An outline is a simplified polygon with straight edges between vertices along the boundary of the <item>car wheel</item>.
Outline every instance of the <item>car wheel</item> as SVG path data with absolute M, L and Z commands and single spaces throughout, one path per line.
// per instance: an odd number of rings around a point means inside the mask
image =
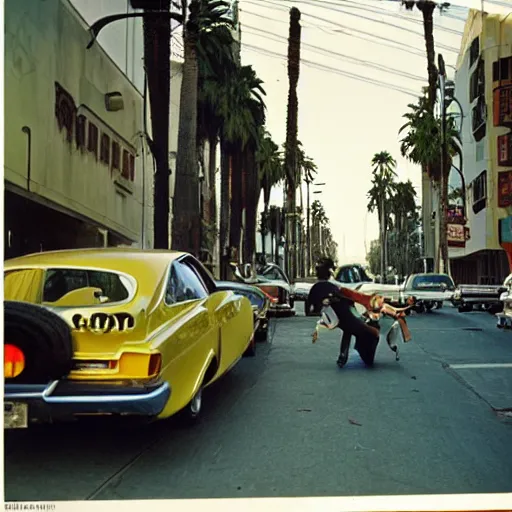
M 289 300 L 289 304 L 292 309 L 294 308 L 295 301 L 294 298 L 290 298 Z
M 25 358 L 25 367 L 19 376 L 9 379 L 10 383 L 43 383 L 64 377 L 72 370 L 75 347 L 70 328 L 66 322 L 59 316 L 43 307 L 23 302 L 4 301 L 4 345 L 13 345 L 22 351 Z
M 201 416 L 202 409 L 203 403 L 203 387 L 201 386 L 194 396 L 182 411 L 180 416 L 181 421 L 184 426 L 189 426 L 193 425 L 198 422 Z
M 256 340 L 259 342 L 267 342 L 268 340 L 268 327 L 264 327 L 266 328 L 258 329 L 256 332 Z
M 425 306 L 423 304 L 415 306 L 415 309 L 418 314 L 421 314 L 425 312 Z
M 251 341 L 251 342 L 246 350 L 243 355 L 243 357 L 254 357 L 256 354 L 256 343 L 254 335 Z

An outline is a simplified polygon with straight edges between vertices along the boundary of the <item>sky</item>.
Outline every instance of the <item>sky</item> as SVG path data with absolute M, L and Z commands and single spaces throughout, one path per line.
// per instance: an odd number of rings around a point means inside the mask
M 376 214 L 367 214 L 367 193 L 371 185 L 373 154 L 387 150 L 397 161 L 396 171 L 400 181 L 411 180 L 418 194 L 417 203 L 421 204 L 421 169 L 401 156 L 399 129 L 405 122 L 402 116 L 408 109 L 408 103 L 415 103 L 428 78 L 421 12 L 416 9 L 409 11 L 393 0 L 239 0 L 242 29 L 242 65 L 252 65 L 265 84 L 267 113 L 267 129 L 280 147 L 286 139 L 286 117 L 288 86 L 286 61 L 289 18 L 289 10 L 293 5 L 301 10 L 301 63 L 298 90 L 299 112 L 298 136 L 307 155 L 315 161 L 318 167 L 316 182 L 326 185 L 310 188 L 311 200 L 320 199 L 330 220 L 331 230 L 339 248 L 339 262 L 363 262 L 371 240 L 378 238 L 378 223 Z M 453 73 L 469 8 L 481 9 L 482 0 L 456 0 L 444 14 L 436 12 L 434 20 L 436 52 L 443 54 L 449 76 Z M 512 11 L 512 0 L 483 2 L 486 12 L 504 13 Z M 283 189 L 277 186 L 272 193 L 271 204 L 283 205 Z M 303 196 L 306 205 L 306 190 L 304 185 Z M 311 194 L 316 189 L 321 194 Z

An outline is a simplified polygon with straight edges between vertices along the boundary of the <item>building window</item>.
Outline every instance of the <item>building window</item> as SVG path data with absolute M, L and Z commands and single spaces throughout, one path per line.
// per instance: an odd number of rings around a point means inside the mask
M 87 147 L 88 151 L 94 154 L 97 159 L 98 157 L 98 134 L 99 136 L 98 128 L 93 123 L 89 122 L 88 129 L 88 136 Z
M 81 150 L 85 150 L 86 138 L 86 117 L 83 115 L 78 115 L 76 121 L 76 132 L 75 136 L 77 149 Z
M 123 161 L 122 172 L 121 174 L 123 178 L 128 179 L 130 178 L 130 161 L 129 157 L 130 155 L 128 151 L 127 150 L 123 150 Z
M 494 82 L 502 80 L 508 80 L 512 79 L 512 57 L 508 57 L 497 60 L 493 64 L 493 80 Z
M 476 106 L 472 110 L 472 129 L 474 138 L 476 142 L 480 141 L 485 137 L 486 133 L 487 112 L 487 108 L 485 102 L 485 98 L 479 95 Z
M 130 160 L 129 166 L 130 170 L 130 181 L 134 182 L 135 178 L 135 158 L 133 154 L 130 154 L 129 160 Z
M 484 62 L 481 58 L 477 67 L 471 76 L 470 81 L 470 102 L 473 102 L 477 98 L 485 94 L 485 68 Z
M 473 41 L 470 47 L 470 61 L 469 66 L 471 67 L 478 58 L 478 57 L 480 53 L 479 41 L 479 37 L 476 37 Z
M 114 141 L 112 144 L 112 168 L 115 169 L 119 170 L 120 168 L 120 147 L 118 143 Z
M 486 207 L 487 189 L 487 171 L 483 171 L 472 183 L 473 191 L 473 209 L 474 215 L 478 213 Z
M 66 130 L 66 140 L 70 143 L 72 143 L 76 112 L 76 106 L 72 97 L 69 93 L 56 82 L 55 85 L 55 92 L 56 96 L 55 101 L 55 114 L 58 124 L 59 130 Z
M 100 161 L 108 165 L 110 164 L 110 139 L 108 135 L 104 133 L 103 133 L 101 137 L 100 152 Z

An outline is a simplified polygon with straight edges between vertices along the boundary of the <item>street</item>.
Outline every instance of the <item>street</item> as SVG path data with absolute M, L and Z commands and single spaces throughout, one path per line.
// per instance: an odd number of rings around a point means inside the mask
M 380 345 L 374 369 L 366 369 L 353 351 L 346 367 L 341 370 L 336 367 L 339 333 L 323 331 L 314 346 L 310 336 L 317 318 L 299 316 L 272 321 L 273 336 L 267 345 L 259 344 L 256 358 L 244 359 L 205 395 L 205 413 L 200 424 L 189 430 L 171 421 L 135 428 L 109 425 L 101 420 L 79 424 L 63 424 L 5 433 L 5 500 L 77 500 L 324 496 L 512 492 L 512 419 L 494 410 L 512 408 L 512 333 L 497 330 L 495 318 L 485 313 L 460 314 L 449 305 L 433 313 L 408 317 L 413 340 L 402 348 L 399 363 L 385 343 Z

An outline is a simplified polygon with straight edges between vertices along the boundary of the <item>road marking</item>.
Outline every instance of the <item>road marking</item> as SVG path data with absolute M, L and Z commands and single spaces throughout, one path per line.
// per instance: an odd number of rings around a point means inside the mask
M 512 368 L 512 363 L 486 363 L 488 364 L 482 363 L 484 364 L 457 364 L 449 365 L 450 368 L 455 369 L 478 369 L 483 368 L 481 369 L 488 368 Z

